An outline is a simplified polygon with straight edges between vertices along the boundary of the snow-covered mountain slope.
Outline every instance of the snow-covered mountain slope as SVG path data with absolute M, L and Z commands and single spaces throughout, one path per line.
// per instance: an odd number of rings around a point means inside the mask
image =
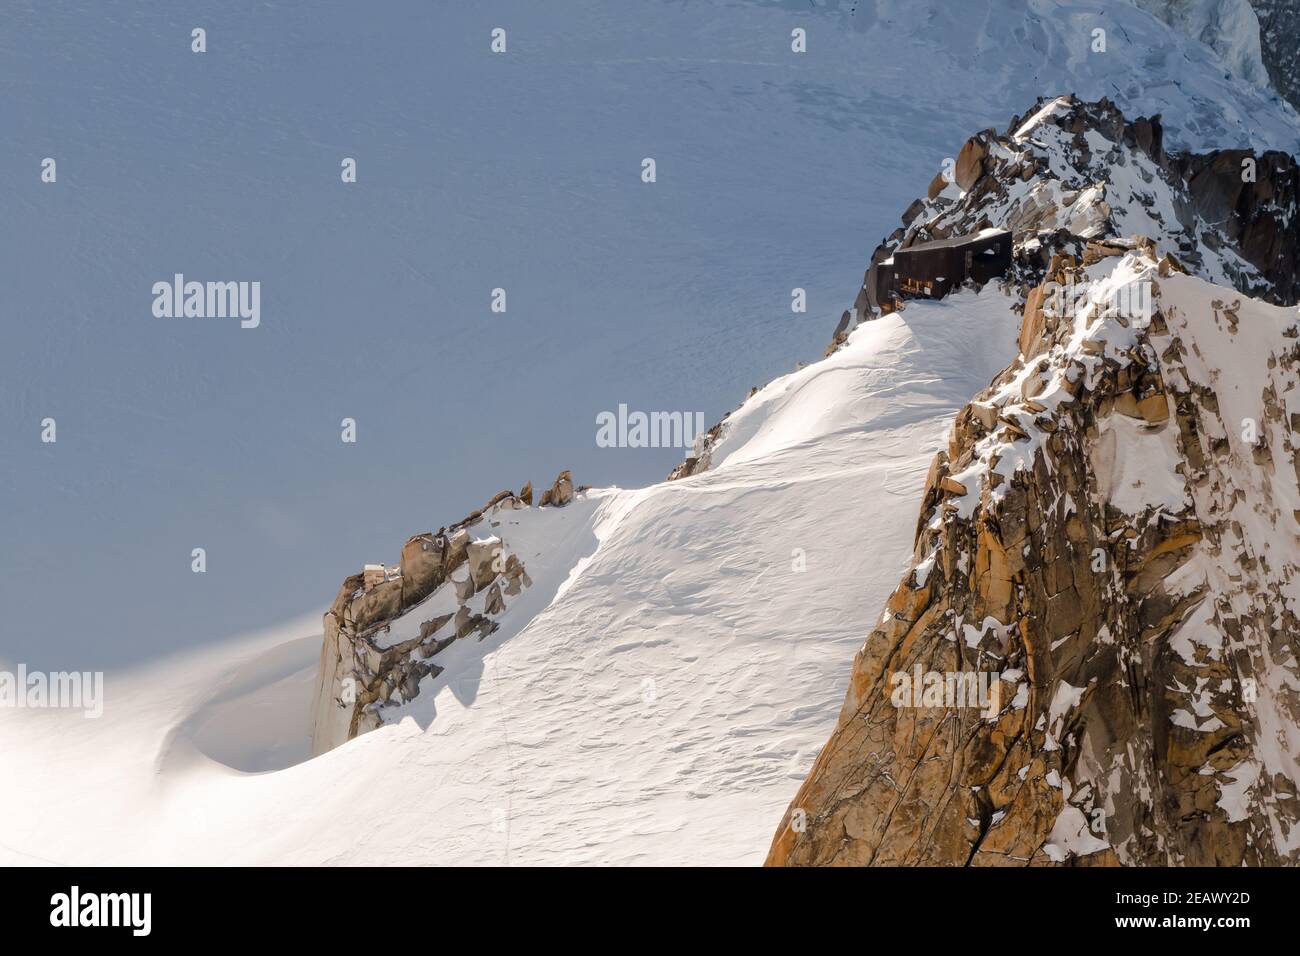
M 967 141 L 950 183 L 939 178 L 874 258 L 858 303 L 911 309 L 894 295 L 871 297 L 898 251 L 922 240 L 997 227 L 1012 233 L 1010 274 L 1024 300 L 1017 356 L 958 416 L 927 480 L 912 565 L 857 655 L 839 723 L 783 819 L 768 857 L 769 864 L 1079 865 L 1270 865 L 1300 863 L 1299 769 L 1294 758 L 1300 737 L 1300 330 L 1295 287 L 1297 172 L 1291 156 L 1259 157 L 1268 175 L 1247 175 L 1244 152 L 1175 157 L 1163 153 L 1158 123 L 1124 121 L 1111 105 L 1057 97 L 1012 123 L 1006 136 L 986 133 Z
M 16 138 L 35 143 L 62 125 L 73 154 L 101 156 L 109 189 L 19 195 L 9 239 L 16 310 L 42 315 L 54 288 L 76 327 L 15 325 L 0 373 L 22 384 L 15 422 L 58 398 L 96 442 L 3 470 L 15 499 L 38 503 L 30 518 L 17 508 L 3 598 L 16 614 L 0 652 L 108 665 L 106 714 L 97 722 L 57 711 L 0 711 L 0 754 L 20 787 L 0 788 L 0 860 L 30 862 L 758 862 L 781 810 L 834 725 L 851 658 L 910 559 L 926 468 L 956 412 L 1015 352 L 1020 300 L 994 287 L 901 311 L 853 330 L 833 356 L 765 386 L 730 418 L 707 473 L 634 491 L 590 490 L 562 508 L 509 508 L 474 528 L 524 562 L 531 584 L 501 598 L 482 641 L 467 633 L 430 657 L 439 671 L 406 669 L 382 724 L 310 758 L 326 689 L 317 622 L 154 660 L 154 655 L 321 597 L 343 568 L 480 501 L 483 484 L 564 464 L 598 484 L 667 468 L 591 449 L 591 414 L 626 399 L 650 407 L 725 407 L 743 387 L 820 350 L 825 328 L 791 325 L 789 288 L 837 306 L 866 249 L 968 134 L 1042 94 L 1070 90 L 1164 117 L 1171 144 L 1291 148 L 1300 130 L 1294 111 L 1226 74 L 1214 53 L 1129 5 L 879 0 L 873 4 L 661 4 L 629 30 L 624 4 L 502 5 L 518 57 L 506 70 L 483 51 L 486 12 L 456 5 L 425 32 L 428 4 L 389 5 L 362 24 L 334 8 L 303 23 L 270 6 L 217 23 L 244 42 L 199 79 L 161 85 L 147 68 L 114 80 L 118 64 L 150 63 L 181 23 L 119 24 L 87 45 L 88 85 L 104 92 L 80 115 L 64 82 L 35 83 Z M 132 315 L 137 291 L 111 277 L 168 274 L 177 249 L 216 269 L 263 266 L 284 294 L 257 350 L 218 337 L 82 321 L 103 311 Z M 359 138 L 376 146 L 383 178 L 347 208 L 307 170 L 334 166 Z M 125 122 L 121 102 L 159 109 L 177 142 L 200 143 L 125 204 L 107 200 L 157 157 L 156 124 Z M 42 29 L 94 30 L 81 10 L 66 18 L 26 17 L 0 64 L 42 63 Z M 483 333 L 484 298 L 505 264 L 529 320 Z M 198 512 L 228 571 L 196 587 L 186 559 L 174 570 L 158 554 L 190 554 Z M 444 639 L 422 626 L 452 609 L 389 618 L 385 643 Z M 363 407 L 364 454 L 340 457 L 335 421 Z M 661 158 L 659 192 L 644 192 L 634 173 L 647 152 Z M 65 235 L 78 235 L 73 258 L 95 282 L 66 284 Z M 813 52 L 791 60 L 790 30 L 807 26 Z M 491 342 L 491 363 L 458 361 Z M 1107 52 L 1090 52 L 1094 29 L 1107 29 Z M 137 586 L 140 567 L 154 572 L 146 602 Z M 337 83 L 339 58 L 353 66 L 353 85 Z
M 1130 4 L 1031 0 L 783 0 L 775 3 L 492 0 L 468 4 L 389 0 L 358 19 L 354 3 L 318 0 L 309 18 L 289 4 L 179 2 L 131 7 L 78 0 L 0 6 L 0 118 L 4 125 L 6 310 L 42 319 L 4 323 L 0 364 L 0 478 L 9 544 L 0 555 L 0 602 L 11 610 L 0 658 L 40 666 L 124 668 L 320 608 L 322 587 L 413 529 L 413 515 L 436 510 L 439 523 L 482 504 L 485 489 L 567 467 L 589 484 L 641 486 L 666 473 L 681 456 L 668 449 L 609 451 L 592 443 L 594 414 L 618 407 L 700 411 L 713 422 L 751 387 L 818 355 L 868 250 L 972 131 L 997 124 L 1041 95 L 1109 96 L 1131 115 L 1162 113 L 1170 146 L 1295 148 L 1300 122 L 1289 108 L 1230 74 L 1212 50 Z M 265 295 L 259 329 L 152 317 L 149 284 L 180 271 L 199 280 L 258 279 Z M 39 446 L 37 424 L 48 414 L 60 423 L 57 447 Z M 490 53 L 489 30 L 508 28 L 509 53 Z M 207 25 L 208 53 L 190 53 L 190 29 Z M 58 184 L 39 182 L 43 156 L 59 160 Z M 358 159 L 358 183 L 339 182 L 341 158 Z M 644 156 L 659 159 L 657 184 L 639 182 Z M 358 421 L 358 444 L 339 442 L 341 418 Z M 508 289 L 508 312 L 489 312 L 492 288 Z M 790 313 L 793 287 L 808 291 L 808 314 Z M 193 547 L 209 555 L 206 575 L 190 573 Z M 791 52 L 793 29 L 807 30 L 808 52 Z M 143 607 L 136 592 L 145 568 L 152 587 Z M 1094 29 L 1106 29 L 1106 52 L 1092 52 Z
M 1207 279 L 1280 304 L 1300 300 L 1297 264 L 1300 260 L 1300 169 L 1291 155 L 1280 151 L 1218 150 L 1205 153 L 1167 151 L 1160 117 L 1127 119 L 1109 99 L 1091 103 L 1066 95 L 1039 100 L 1022 115 L 1013 116 L 1004 134 L 990 128 L 969 138 L 946 168 L 936 173 L 925 195 L 914 200 L 901 215 L 902 224 L 877 245 L 851 308 L 844 310 L 831 342 L 832 351 L 858 322 L 899 307 L 902 288 L 896 280 L 895 254 L 939 241 L 953 241 L 1001 229 L 1013 238 L 1007 279 L 1028 294 L 1063 256 L 1090 261 L 1143 242 L 1157 254 L 1174 253 L 1185 267 Z M 693 475 L 710 467 L 741 418 L 729 415 L 698 439 L 690 455 L 670 476 Z
M 563 508 L 510 509 L 493 530 L 523 561 L 534 584 L 505 604 L 520 613 L 482 641 L 469 636 L 432 659 L 444 666 L 388 724 L 308 761 L 308 733 L 320 643 L 269 636 L 225 655 L 203 654 L 109 683 L 110 703 L 99 722 L 53 712 L 0 714 L 0 750 L 23 787 L 0 789 L 0 859 L 84 862 L 756 863 L 761 860 L 771 827 L 834 721 L 850 658 L 909 555 L 925 468 L 956 409 L 1003 365 L 1018 321 L 1003 293 L 991 289 L 916 308 L 863 327 L 832 358 L 777 380 L 753 397 L 719 467 L 699 477 L 633 491 L 589 490 Z M 289 697 L 297 709 L 289 721 L 279 719 Z
M 1255 56 L 1248 10 L 1225 15 L 1235 0 L 1196 13 L 1200 0 L 1173 6 L 1190 8 L 1185 19 L 1173 14 L 1174 27 L 1129 0 L 1099 4 L 1064 0 L 996 0 L 956 4 L 945 0 L 828 0 L 825 6 L 856 32 L 862 53 L 895 90 L 908 91 L 893 120 L 883 117 L 884 127 L 891 135 L 928 120 L 910 107 L 918 101 L 960 111 L 970 104 L 999 102 L 1004 111 L 1033 96 L 1072 92 L 1085 99 L 1111 98 L 1129 115 L 1161 115 L 1171 123 L 1171 143 L 1189 149 L 1226 148 L 1295 149 L 1295 111 L 1276 92 L 1256 86 Z M 1198 34 L 1213 20 L 1221 25 L 1207 36 L 1226 40 L 1218 52 Z M 774 0 L 793 14 L 802 13 L 802 0 Z M 1264 121 L 1258 129 L 1251 128 L 1256 117 Z
M 1188 36 L 1198 39 L 1213 49 L 1233 75 L 1259 87 L 1269 85 L 1294 106 L 1300 106 L 1300 18 L 1300 0 L 1134 0 L 1137 4 Z

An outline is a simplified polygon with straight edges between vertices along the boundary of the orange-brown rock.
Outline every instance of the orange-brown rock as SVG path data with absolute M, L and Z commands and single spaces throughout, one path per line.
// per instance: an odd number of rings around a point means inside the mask
M 1268 499 L 1295 494 L 1300 471 L 1280 477 L 1247 445 L 1224 435 L 1216 376 L 1196 361 L 1197 342 L 1183 340 L 1185 316 L 1164 307 L 1167 322 L 1138 330 L 1131 355 L 1098 340 L 1066 343 L 1074 329 L 1033 328 L 1020 348 L 1042 356 L 1042 375 L 1065 401 L 1032 410 L 1009 369 L 957 416 L 947 450 L 933 460 L 917 524 L 914 562 L 852 662 L 849 688 L 836 727 L 777 827 L 767 858 L 768 865 L 1271 865 L 1300 862 L 1300 811 L 1294 780 L 1283 772 L 1263 772 L 1272 726 L 1300 726 L 1296 673 L 1268 674 L 1300 651 L 1300 621 L 1282 594 L 1286 583 L 1300 577 L 1290 513 Z M 1260 420 L 1274 423 L 1270 455 L 1299 461 L 1282 395 L 1300 391 L 1300 354 L 1284 349 L 1259 358 Z M 1249 530 L 1263 515 L 1291 543 L 1266 559 Z M 946 690 L 983 675 L 998 692 L 974 701 Z M 1236 335 L 1218 301 L 1207 325 Z M 1180 483 L 1183 501 L 1167 489 L 1152 497 L 1145 483 Z M 1164 274 L 1149 248 L 1135 243 L 1152 274 Z M 976 409 L 1000 409 L 986 429 Z M 948 473 L 953 461 L 963 462 L 960 483 Z M 1271 687 L 1266 711 L 1259 702 L 1265 682 Z M 1108 415 L 1134 420 L 1122 430 Z M 1173 446 L 1178 460 L 1160 459 Z

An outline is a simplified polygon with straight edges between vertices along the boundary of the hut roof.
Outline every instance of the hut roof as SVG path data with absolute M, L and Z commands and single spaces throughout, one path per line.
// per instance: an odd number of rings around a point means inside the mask
M 897 251 L 908 253 L 960 247 L 965 245 L 987 240 L 1003 235 L 1010 235 L 1009 231 L 1005 229 L 987 228 L 978 233 L 951 237 L 916 244 Z

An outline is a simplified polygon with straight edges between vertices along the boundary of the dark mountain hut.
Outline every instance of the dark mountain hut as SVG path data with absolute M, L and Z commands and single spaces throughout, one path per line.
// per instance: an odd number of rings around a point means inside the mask
M 894 311 L 896 299 L 917 298 L 941 299 L 967 279 L 982 284 L 1003 274 L 1010 267 L 1012 255 L 1012 236 L 1008 230 L 986 229 L 974 235 L 950 237 L 895 250 L 892 257 L 871 265 L 866 286 L 869 304 L 883 312 Z

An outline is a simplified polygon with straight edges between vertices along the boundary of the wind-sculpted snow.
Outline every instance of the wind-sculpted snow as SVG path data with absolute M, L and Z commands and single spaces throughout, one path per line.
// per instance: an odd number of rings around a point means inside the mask
M 997 122 L 1009 108 L 1040 95 L 1072 93 L 1087 101 L 1108 97 L 1129 115 L 1162 115 L 1170 128 L 1170 144 L 1181 149 L 1202 150 L 1227 147 L 1294 150 L 1300 135 L 1297 112 L 1273 91 L 1257 86 L 1258 37 L 1250 38 L 1249 11 L 1242 11 L 1225 32 L 1223 48 L 1231 63 L 1199 38 L 1167 25 L 1152 13 L 1128 2 L 1097 4 L 1062 0 L 981 0 L 960 3 L 933 0 L 829 0 L 830 13 L 852 31 L 861 54 L 900 95 L 891 116 L 878 118 L 890 135 L 907 142 L 906 128 L 925 119 L 917 104 L 946 104 L 946 109 L 967 114 L 970 129 Z M 779 5 L 798 17 L 802 0 L 780 0 Z
M 474 534 L 496 534 L 518 555 L 532 580 L 482 641 L 469 635 L 431 659 L 443 668 L 377 727 L 313 759 L 307 735 L 321 646 L 319 637 L 293 644 L 299 677 L 285 681 L 284 635 L 257 638 L 235 653 L 211 653 L 108 686 L 114 702 L 95 726 L 73 725 L 60 714 L 0 723 L 0 747 L 28 785 L 0 792 L 2 818 L 19 822 L 0 837 L 0 860 L 35 854 L 61 862 L 504 863 L 758 863 L 772 825 L 833 725 L 850 658 L 908 557 L 927 463 L 963 398 L 987 384 L 1015 343 L 1013 300 L 992 289 L 913 309 L 863 328 L 831 359 L 770 383 L 747 414 L 756 437 L 715 472 L 639 490 L 590 489 L 564 508 L 501 511 Z M 249 713 L 278 714 L 287 694 L 297 694 L 293 738 L 275 746 L 272 726 L 257 728 L 207 697 L 226 680 Z M 110 799 L 90 799 L 56 784 L 75 776 Z M 265 673 L 264 690 L 249 680 Z

